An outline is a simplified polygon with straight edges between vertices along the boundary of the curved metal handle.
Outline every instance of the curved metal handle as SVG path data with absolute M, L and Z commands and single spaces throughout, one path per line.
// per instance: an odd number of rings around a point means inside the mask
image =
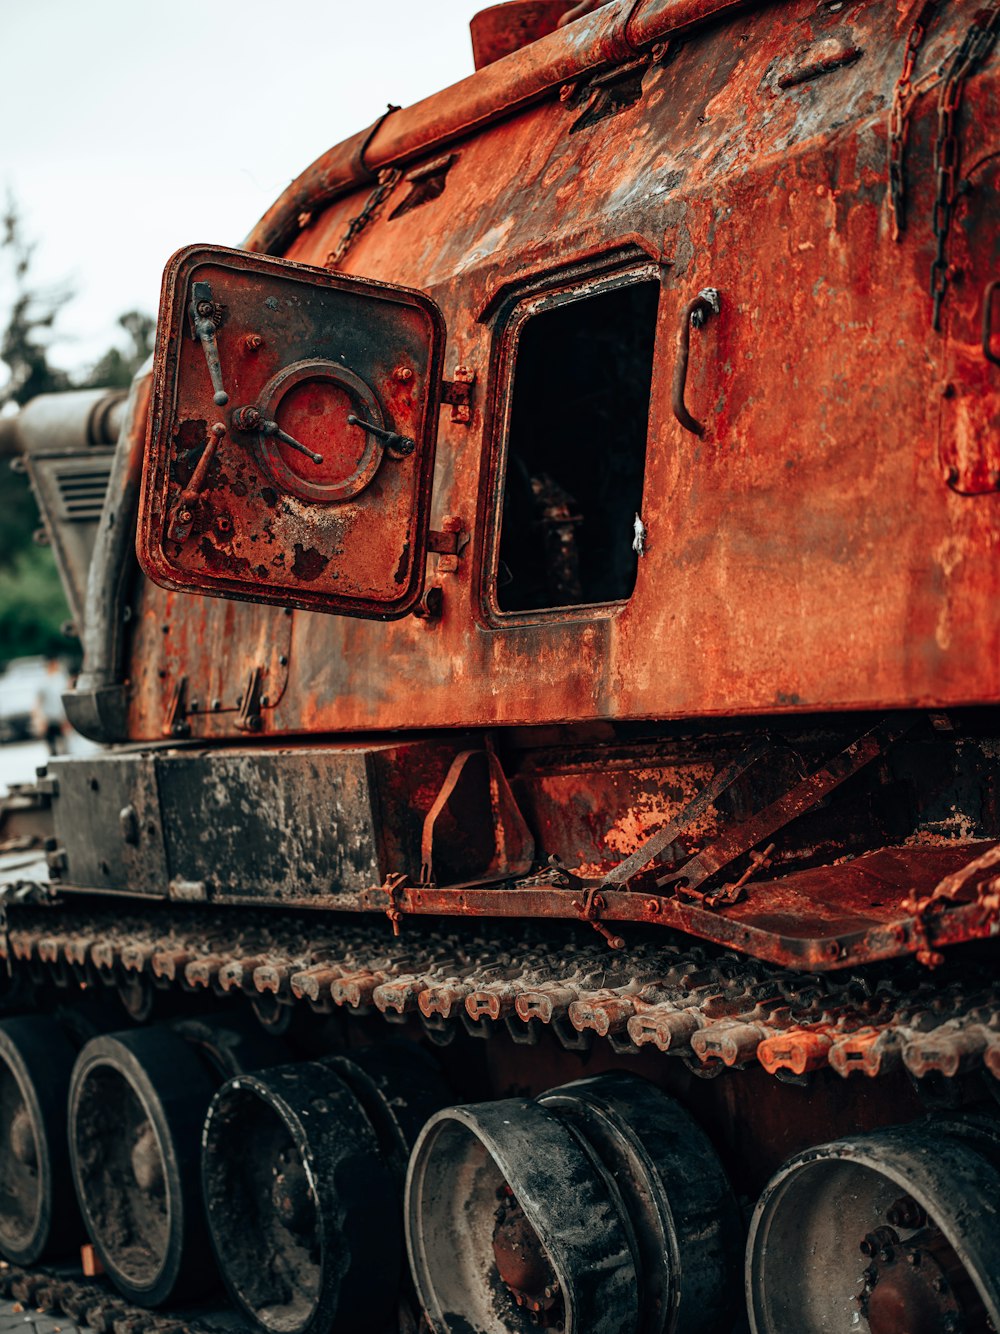
M 992 364 L 1000 367 L 1000 356 L 993 352 L 991 347 L 992 331 L 992 320 L 994 296 L 1000 288 L 1000 280 L 993 280 L 984 288 L 983 303 L 982 349 L 985 359 Z
M 413 453 L 416 447 L 416 442 L 412 439 L 373 424 L 350 413 L 346 419 L 349 424 L 377 437 L 385 442 L 391 454 L 400 457 L 406 457 Z
M 683 309 L 677 337 L 677 355 L 675 363 L 672 391 L 672 407 L 674 415 L 682 427 L 699 437 L 704 435 L 704 426 L 692 416 L 685 404 L 685 395 L 690 345 L 690 329 L 702 327 L 709 315 L 719 313 L 721 304 L 719 291 L 711 287 L 701 290 Z

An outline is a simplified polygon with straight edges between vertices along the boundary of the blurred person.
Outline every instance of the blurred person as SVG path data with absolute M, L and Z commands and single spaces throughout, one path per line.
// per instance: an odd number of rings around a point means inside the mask
M 46 655 L 46 671 L 37 696 L 35 723 L 36 734 L 47 742 L 51 756 L 66 752 L 65 737 L 68 725 L 62 702 L 62 696 L 69 686 L 69 675 L 64 664 L 57 655 Z

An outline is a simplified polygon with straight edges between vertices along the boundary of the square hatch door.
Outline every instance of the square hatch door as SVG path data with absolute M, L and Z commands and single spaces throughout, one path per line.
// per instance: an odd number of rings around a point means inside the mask
M 158 327 L 149 438 L 143 474 L 138 537 L 139 563 L 152 580 L 168 588 L 376 619 L 400 618 L 420 600 L 424 581 L 444 338 L 444 323 L 437 305 L 421 292 L 230 249 L 195 245 L 177 253 L 166 268 Z

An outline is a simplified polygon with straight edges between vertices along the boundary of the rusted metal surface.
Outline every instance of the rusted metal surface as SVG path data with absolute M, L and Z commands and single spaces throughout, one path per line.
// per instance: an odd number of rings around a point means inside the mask
M 629 943 L 627 924 L 674 928 L 787 967 L 825 971 L 909 954 L 934 967 L 945 947 L 1000 934 L 1000 878 L 995 875 L 1000 818 L 988 784 L 997 745 L 989 736 L 938 734 L 915 715 L 885 718 L 846 745 L 842 728 L 719 739 L 705 737 L 600 747 L 506 750 L 503 764 L 492 740 L 452 734 L 388 743 L 275 748 L 162 747 L 53 762 L 40 783 L 53 807 L 55 834 L 47 860 L 52 883 L 67 893 L 100 891 L 192 901 L 312 906 L 386 915 L 398 934 L 405 919 L 429 915 L 582 920 L 614 950 Z
M 169 588 L 380 618 L 405 615 L 418 601 L 423 589 L 443 332 L 436 307 L 421 294 L 328 275 L 235 252 L 195 248 L 180 252 L 169 266 L 159 330 L 138 542 L 139 557 L 148 574 Z
M 480 69 L 555 31 L 570 10 L 567 0 L 516 0 L 515 4 L 501 3 L 485 8 L 474 15 L 470 23 L 470 28 L 475 68 Z
M 983 290 L 994 276 L 996 232 L 990 207 L 989 127 L 996 116 L 996 58 L 967 80 L 958 132 L 972 190 L 957 197 L 949 260 L 964 272 L 942 303 L 943 334 L 929 327 L 937 83 L 918 80 L 951 57 L 976 14 L 968 3 L 935 13 L 922 43 L 905 149 L 908 226 L 895 243 L 887 203 L 887 119 L 912 19 L 873 3 L 836 11 L 798 4 L 755 6 L 689 36 L 643 68 L 639 99 L 569 136 L 576 111 L 556 97 L 569 65 L 536 87 L 539 63 L 587 46 L 576 74 L 636 57 L 682 18 L 680 5 L 638 6 L 621 45 L 622 7 L 610 4 L 409 111 L 391 114 L 366 147 L 369 169 L 439 156 L 448 138 L 454 155 L 441 194 L 392 217 L 410 187 L 400 181 L 342 259 L 343 270 L 426 290 L 442 310 L 447 328 L 446 377 L 460 364 L 477 373 L 469 424 L 442 419 L 430 523 L 457 514 L 473 535 L 462 561 L 441 580 L 441 613 L 386 628 L 293 615 L 290 683 L 265 725 L 276 732 L 608 717 L 639 718 L 995 701 L 999 692 L 990 449 L 996 434 L 996 370 L 982 355 Z M 508 618 L 488 614 L 501 486 L 490 464 L 510 387 L 494 369 L 517 298 L 546 284 L 580 294 L 603 261 L 627 271 L 640 255 L 658 257 L 662 288 L 642 519 L 648 539 L 628 603 Z M 371 192 L 362 177 L 337 179 L 332 158 L 295 187 L 304 223 L 292 245 L 263 225 L 251 244 L 322 265 Z M 691 294 L 710 285 L 722 293 L 722 313 L 707 322 L 688 376 L 687 406 L 707 432 L 700 446 L 671 417 L 672 334 Z M 196 599 L 182 605 L 145 585 L 140 594 L 140 621 L 173 621 L 172 633 L 194 655 L 216 616 Z M 130 695 L 133 734 L 157 735 L 164 711 L 154 645 L 144 641 Z M 194 735 L 225 735 L 233 720 L 207 715 L 194 723 Z M 535 100 L 513 113 L 493 73 Z M 473 136 L 488 108 L 504 117 Z M 271 624 L 265 611 L 248 614 L 254 628 Z M 807 82 L 786 80 L 823 65 Z
M 802 974 L 678 940 L 640 941 L 617 953 L 580 928 L 524 927 L 513 933 L 495 931 L 489 940 L 468 924 L 455 923 L 446 931 L 411 922 L 397 939 L 382 925 L 286 912 L 280 922 L 267 913 L 230 910 L 223 914 L 171 907 L 138 913 L 10 904 L 2 954 L 16 971 L 63 986 L 168 988 L 310 1007 L 317 1012 L 380 1013 L 391 1021 L 414 1021 L 432 1042 L 448 1044 L 460 1030 L 484 1038 L 495 1028 L 531 1045 L 547 1030 L 570 1050 L 587 1050 L 594 1040 L 606 1040 L 620 1056 L 646 1048 L 680 1058 L 692 1072 L 710 1075 L 734 1066 L 802 1076 L 827 1067 L 839 1075 L 887 1076 L 904 1068 L 920 1079 L 936 1072 L 948 1078 L 973 1071 L 1000 1079 L 1000 994 L 988 960 L 958 959 L 934 974 L 909 961 L 838 974 Z
M 330 746 L 286 750 L 161 748 L 153 752 L 93 755 L 85 762 L 54 760 L 48 774 L 54 818 L 50 873 L 65 888 L 183 899 L 329 906 L 338 899 L 395 879 L 419 884 L 437 875 L 445 884 L 474 877 L 497 880 L 524 873 L 532 864 L 534 846 L 494 754 L 457 736 L 373 746 Z

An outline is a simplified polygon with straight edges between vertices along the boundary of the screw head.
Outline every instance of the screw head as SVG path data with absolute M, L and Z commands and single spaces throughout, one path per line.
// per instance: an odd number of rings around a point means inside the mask
M 261 335 L 254 333 L 249 333 L 244 340 L 244 345 L 247 351 L 254 352 L 260 349 L 263 345 L 264 340 Z
M 413 379 L 413 372 L 409 367 L 403 366 L 398 366 L 394 372 L 394 379 L 400 383 L 406 383 Z

